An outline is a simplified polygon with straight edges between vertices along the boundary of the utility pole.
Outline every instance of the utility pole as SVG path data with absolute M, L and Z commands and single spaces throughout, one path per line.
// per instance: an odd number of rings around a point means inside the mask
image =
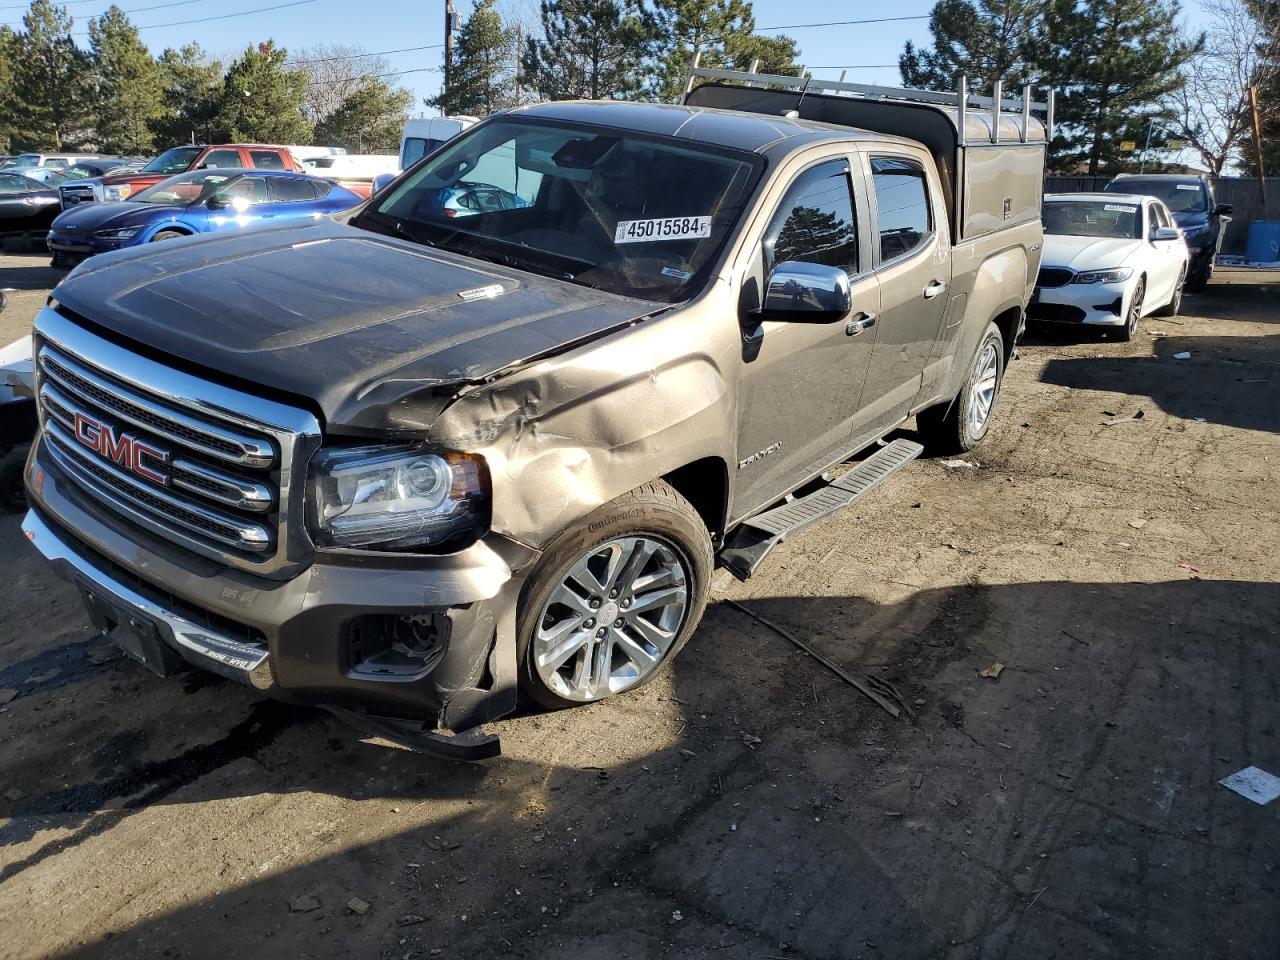
M 451 80 L 453 47 L 455 8 L 452 0 L 445 0 L 445 26 L 444 49 L 444 85 L 446 89 L 450 86 Z
M 1142 153 L 1140 164 L 1140 173 L 1145 173 L 1145 164 L 1147 152 L 1150 147 L 1154 123 L 1154 117 L 1149 119 L 1148 129 Z
M 515 79 L 516 85 L 516 106 L 522 105 L 522 87 L 521 80 L 522 74 L 521 63 L 523 44 L 523 24 L 517 24 L 516 51 L 516 75 Z
M 1251 85 L 1248 89 L 1254 139 L 1255 155 L 1260 196 L 1265 211 L 1266 197 L 1265 172 L 1263 166 L 1262 137 L 1257 89 L 1256 85 Z

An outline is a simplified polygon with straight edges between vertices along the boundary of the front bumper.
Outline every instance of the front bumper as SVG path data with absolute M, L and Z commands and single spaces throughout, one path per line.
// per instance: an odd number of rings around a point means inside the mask
M 38 440 L 28 461 L 26 481 L 32 507 L 23 524 L 27 536 L 62 576 L 81 589 L 94 622 L 129 652 L 163 676 L 166 656 L 223 675 L 281 699 L 322 707 L 372 731 L 417 748 L 472 759 L 496 752 L 496 738 L 448 736 L 444 731 L 464 734 L 515 709 L 515 601 L 537 552 L 493 534 L 465 550 L 450 555 L 372 555 L 354 552 L 317 554 L 316 561 L 294 579 L 277 582 L 221 566 L 159 540 L 105 510 L 61 472 Z M 360 659 L 361 624 L 412 616 L 428 622 L 441 647 L 422 662 L 423 670 L 379 673 Z M 147 638 L 157 639 L 162 647 L 145 657 Z
M 1103 283 L 1083 284 L 1069 283 L 1055 287 L 1036 287 L 1027 309 L 1027 319 L 1032 321 L 1110 326 L 1123 326 L 1129 305 L 1129 281 L 1110 284 Z

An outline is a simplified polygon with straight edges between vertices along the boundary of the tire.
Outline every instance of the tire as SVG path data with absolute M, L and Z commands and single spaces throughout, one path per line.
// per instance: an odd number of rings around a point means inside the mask
M 1131 297 L 1129 306 L 1124 325 L 1120 328 L 1119 335 L 1121 341 L 1128 342 L 1132 341 L 1137 332 L 1140 321 L 1145 295 L 1146 282 L 1144 277 L 1140 277 Z
M 150 242 L 158 242 L 183 237 L 189 235 L 179 230 L 161 230 L 151 237 Z
M 988 323 L 958 394 L 951 402 L 926 409 L 917 414 L 918 432 L 931 455 L 954 455 L 967 452 L 977 447 L 988 433 L 1003 379 L 1005 354 L 1002 334 L 996 324 Z M 985 402 L 985 416 L 979 400 L 989 388 L 989 398 Z M 994 371 L 990 366 L 994 359 Z M 994 347 L 994 358 L 990 352 Z
M 30 445 L 25 443 L 12 449 L 0 457 L 0 507 L 11 512 L 20 512 L 27 509 L 27 501 L 24 483 L 24 469 Z
M 1186 269 L 1184 268 L 1179 277 L 1169 302 L 1150 314 L 1155 317 L 1174 317 L 1178 315 L 1180 309 L 1184 287 L 1186 282 Z
M 689 639 L 703 616 L 713 568 L 712 540 L 700 516 L 687 500 L 664 481 L 649 482 L 597 509 L 556 538 L 546 551 L 523 591 L 517 616 L 517 651 L 520 689 L 531 702 L 548 709 L 558 709 L 597 701 L 644 685 L 658 675 Z M 644 588 L 626 587 L 627 580 Z M 644 614 L 635 611 L 644 603 Z
M 1194 293 L 1203 292 L 1207 287 L 1213 271 L 1213 263 L 1211 258 L 1205 258 L 1201 263 L 1193 264 L 1189 270 L 1185 286 L 1186 291 Z

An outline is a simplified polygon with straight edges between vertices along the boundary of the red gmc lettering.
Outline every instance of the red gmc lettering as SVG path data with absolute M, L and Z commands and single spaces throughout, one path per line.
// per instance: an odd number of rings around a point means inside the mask
M 107 459 L 129 470 L 158 484 L 165 485 L 167 477 L 149 465 L 144 458 L 160 464 L 165 462 L 166 454 L 147 443 L 122 433 L 118 437 L 111 427 L 76 413 L 74 420 L 75 437 L 81 443 Z

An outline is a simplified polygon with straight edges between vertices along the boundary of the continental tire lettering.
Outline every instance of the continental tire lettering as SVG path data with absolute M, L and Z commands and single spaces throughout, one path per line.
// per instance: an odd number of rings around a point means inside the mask
M 608 516 L 592 522 L 588 525 L 588 532 L 594 533 L 610 525 L 641 517 L 643 512 L 640 508 L 634 508 L 625 512 Z

